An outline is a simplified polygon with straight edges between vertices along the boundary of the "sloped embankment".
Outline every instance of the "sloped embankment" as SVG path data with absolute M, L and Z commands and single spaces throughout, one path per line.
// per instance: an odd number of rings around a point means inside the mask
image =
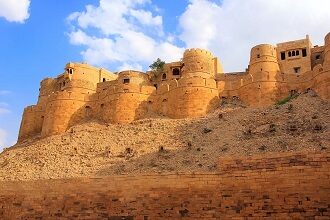
M 220 107 L 217 111 L 202 118 L 190 119 L 171 119 L 160 117 L 140 120 L 126 125 L 118 125 L 90 122 L 75 126 L 68 130 L 65 134 L 42 139 L 35 139 L 12 147 L 0 154 L 0 180 L 19 180 L 65 178 L 73 177 L 118 174 L 196 172 L 215 172 L 219 157 L 229 155 L 248 155 L 265 154 L 273 152 L 301 151 L 328 152 L 330 144 L 330 102 L 322 100 L 311 94 L 303 94 L 283 105 L 264 108 L 249 108 L 236 104 L 226 104 Z

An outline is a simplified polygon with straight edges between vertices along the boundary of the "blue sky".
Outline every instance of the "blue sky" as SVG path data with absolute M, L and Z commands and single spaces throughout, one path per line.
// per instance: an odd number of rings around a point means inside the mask
M 330 14 L 327 10 L 330 6 L 330 1 L 324 0 L 275 0 L 271 1 L 257 0 L 181 0 L 175 1 L 155 0 L 11 0 L 0 0 L 0 152 L 2 147 L 12 145 L 16 141 L 22 113 L 24 106 L 35 104 L 37 100 L 39 84 L 44 77 L 54 77 L 62 72 L 65 64 L 70 61 L 86 61 L 93 65 L 105 67 L 112 71 L 116 71 L 124 69 L 132 69 L 146 70 L 148 65 L 157 57 L 170 61 L 179 59 L 186 48 L 199 47 L 211 50 L 222 62 L 226 72 L 244 70 L 248 63 L 250 47 L 260 43 L 270 43 L 275 44 L 279 42 L 304 38 L 306 34 L 310 34 L 314 44 L 322 45 L 324 36 L 330 31 Z

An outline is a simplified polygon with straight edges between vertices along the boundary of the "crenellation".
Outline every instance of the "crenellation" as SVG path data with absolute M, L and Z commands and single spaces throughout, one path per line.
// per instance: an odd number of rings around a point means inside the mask
M 219 107 L 221 99 L 232 98 L 239 99 L 247 105 L 259 107 L 273 104 L 295 92 L 303 92 L 311 89 L 324 99 L 330 99 L 330 32 L 325 38 L 324 46 L 312 46 L 309 37 L 299 40 L 281 43 L 276 45 L 264 44 L 257 45 L 251 49 L 249 66 L 244 72 L 224 73 L 220 60 L 207 50 L 196 48 L 186 49 L 181 60 L 165 64 L 163 70 L 159 72 L 149 71 L 145 73 L 133 70 L 127 70 L 114 74 L 102 68 L 97 68 L 84 63 L 68 63 L 65 67 L 65 72 L 53 79 L 47 78 L 41 81 L 39 99 L 37 105 L 28 107 L 24 111 L 20 128 L 19 141 L 24 140 L 37 135 L 48 136 L 65 132 L 71 126 L 86 120 L 97 119 L 109 123 L 129 123 L 135 120 L 141 119 L 153 114 L 159 114 L 173 118 L 200 117 Z

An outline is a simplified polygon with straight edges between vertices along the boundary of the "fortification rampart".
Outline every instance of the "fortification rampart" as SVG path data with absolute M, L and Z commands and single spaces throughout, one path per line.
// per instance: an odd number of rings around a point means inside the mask
M 250 157 L 246 158 L 220 158 L 217 173 L 211 174 L 157 174 L 135 176 L 129 175 L 59 180 L 44 180 L 25 182 L 1 182 L 0 187 L 0 219 L 7 219 L 124 219 L 128 220 L 133 219 L 329 219 L 329 193 L 329 163 L 330 155 L 326 153 L 276 153 L 274 154 Z
M 86 64 L 72 63 L 67 64 L 64 72 L 54 79 L 46 79 L 41 82 L 40 94 L 36 110 L 24 112 L 20 131 L 19 140 L 23 140 L 31 136 L 37 135 L 41 132 L 43 136 L 62 133 L 71 126 L 84 120 L 97 119 L 112 123 L 128 123 L 155 114 L 161 114 L 173 118 L 201 117 L 219 106 L 220 98 L 236 98 L 251 106 L 262 106 L 271 105 L 297 92 L 303 92 L 311 89 L 324 99 L 330 99 L 330 33 L 325 38 L 325 45 L 312 48 L 309 36 L 305 39 L 277 44 L 277 46 L 266 44 L 257 45 L 251 49 L 249 66 L 245 72 L 230 74 L 223 74 L 220 62 L 211 52 L 201 49 L 189 49 L 184 52 L 182 60 L 166 64 L 163 70 L 145 73 L 132 70 L 122 71 L 117 75 L 103 69 L 96 68 Z

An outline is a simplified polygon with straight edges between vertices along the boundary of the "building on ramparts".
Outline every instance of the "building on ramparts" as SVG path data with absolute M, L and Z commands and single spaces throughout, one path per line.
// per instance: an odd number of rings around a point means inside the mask
M 330 32 L 325 38 L 324 46 L 313 46 L 307 35 L 305 39 L 281 43 L 275 45 L 263 44 L 255 46 L 251 49 L 249 65 L 245 72 L 229 73 L 224 73 L 219 59 L 206 50 L 200 49 L 189 49 L 184 52 L 183 57 L 180 61 L 165 64 L 163 71 L 157 73 L 150 71 L 146 73 L 130 70 L 115 74 L 103 69 L 93 67 L 87 64 L 75 63 L 68 63 L 63 73 L 56 78 L 47 78 L 41 81 L 39 99 L 36 105 L 26 107 L 23 114 L 19 136 L 19 142 L 34 136 L 40 135 L 44 137 L 62 133 L 75 124 L 94 119 L 110 123 L 127 123 L 140 119 L 148 117 L 153 114 L 160 114 L 173 118 L 182 118 L 203 116 L 218 107 L 221 100 L 226 99 L 239 99 L 244 103 L 254 107 L 271 105 L 293 93 L 314 90 L 320 97 L 330 100 Z

